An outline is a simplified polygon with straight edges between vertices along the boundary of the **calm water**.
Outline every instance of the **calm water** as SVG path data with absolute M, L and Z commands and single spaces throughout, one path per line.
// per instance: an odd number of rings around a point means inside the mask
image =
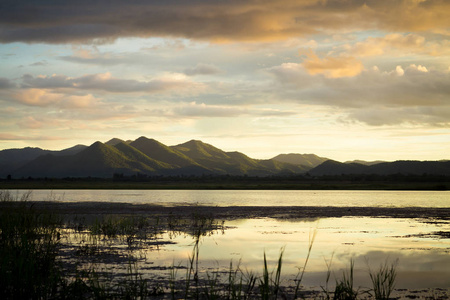
M 327 264 L 331 262 L 332 275 L 342 279 L 342 269 L 347 269 L 351 258 L 355 261 L 356 286 L 370 287 L 368 268 L 377 269 L 386 259 L 390 262 L 398 260 L 398 273 L 397 288 L 415 289 L 434 288 L 450 288 L 450 240 L 447 235 L 434 235 L 435 232 L 450 232 L 450 222 L 438 220 L 382 218 L 358 217 L 345 218 L 324 218 L 316 220 L 293 220 L 285 221 L 267 218 L 227 221 L 225 225 L 230 227 L 223 232 L 202 238 L 200 246 L 200 266 L 204 272 L 215 270 L 226 270 L 232 260 L 235 266 L 240 260 L 242 269 L 252 270 L 256 273 L 261 273 L 264 251 L 271 265 L 271 269 L 275 267 L 281 248 L 285 248 L 283 264 L 283 274 L 286 281 L 292 280 L 297 272 L 299 267 L 303 266 L 307 253 L 309 236 L 316 230 L 317 234 L 304 278 L 304 285 L 318 290 L 325 283 Z M 169 206 L 186 205 L 243 206 L 314 206 L 419 207 L 450 207 L 450 192 L 398 191 L 258 191 L 160 190 L 33 190 L 32 200 L 129 202 L 133 203 L 149 203 Z M 160 246 L 157 251 L 150 249 L 146 259 L 141 266 L 169 267 L 175 264 L 185 265 L 192 250 L 193 239 L 189 236 L 179 236 L 174 238 L 168 235 L 163 238 L 176 243 Z M 332 277 L 330 284 L 336 282 Z M 20 194 L 27 191 L 16 191 Z
M 372 218 L 364 217 L 352 218 L 325 218 L 314 221 L 283 221 L 266 218 L 262 219 L 240 220 L 225 223 L 235 227 L 209 237 L 204 237 L 201 242 L 200 251 L 201 264 L 205 272 L 214 268 L 226 270 L 232 260 L 235 266 L 241 261 L 242 268 L 261 274 L 263 264 L 263 255 L 265 251 L 271 270 L 275 269 L 281 248 L 284 247 L 283 272 L 285 280 L 291 283 L 298 271 L 303 266 L 307 255 L 310 236 L 316 231 L 316 235 L 303 283 L 311 289 L 320 290 L 320 286 L 326 283 L 326 262 L 331 263 L 332 277 L 330 284 L 334 286 L 335 278 L 342 278 L 342 270 L 348 270 L 351 258 L 355 263 L 355 286 L 370 287 L 369 267 L 374 270 L 387 261 L 392 263 L 398 260 L 397 288 L 415 289 L 432 288 L 450 288 L 450 240 L 432 236 L 421 237 L 416 234 L 427 234 L 440 230 L 450 230 L 450 223 L 431 224 L 411 219 Z M 175 239 L 176 244 L 167 246 L 161 251 L 148 256 L 155 265 L 170 266 L 174 263 L 183 265 L 191 254 L 193 238 L 181 236 Z
M 32 199 L 36 201 L 49 200 L 82 202 L 81 201 L 125 202 L 130 203 L 149 203 L 169 206 L 182 205 L 242 206 L 331 206 L 344 207 L 348 206 L 387 207 L 450 207 L 450 191 L 288 191 L 278 190 L 272 191 L 254 190 L 150 190 L 35 190 L 32 193 Z M 17 191 L 22 193 L 27 191 Z

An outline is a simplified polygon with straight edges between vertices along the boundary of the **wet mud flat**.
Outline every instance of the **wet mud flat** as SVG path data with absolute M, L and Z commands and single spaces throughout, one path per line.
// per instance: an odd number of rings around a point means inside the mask
M 423 218 L 441 220 L 450 220 L 450 208 L 406 207 L 359 207 L 287 206 L 228 206 L 224 207 L 212 206 L 191 205 L 183 206 L 164 206 L 148 204 L 115 203 L 95 202 L 54 202 L 36 201 L 29 204 L 39 209 L 46 209 L 59 214 L 79 214 L 81 215 L 98 214 L 164 216 L 171 215 L 181 217 L 187 217 L 193 214 L 206 215 L 214 216 L 215 218 L 228 220 L 232 219 L 255 218 L 277 218 L 286 219 L 309 218 L 346 217 L 378 217 L 401 218 Z

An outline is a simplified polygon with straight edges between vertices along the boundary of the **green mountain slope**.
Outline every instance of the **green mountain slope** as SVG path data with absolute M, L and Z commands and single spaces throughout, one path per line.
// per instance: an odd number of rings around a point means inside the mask
M 296 165 L 289 163 L 282 162 L 272 159 L 268 159 L 270 160 L 262 160 L 261 159 L 260 164 L 264 165 L 265 167 L 273 171 L 274 174 L 279 173 L 284 173 L 282 174 L 291 173 L 304 173 L 311 169 L 310 168 L 303 165 Z
M 157 172 L 154 168 L 127 156 L 127 154 L 112 146 L 107 145 L 100 142 L 96 142 L 82 151 L 72 156 L 57 156 L 49 154 L 39 157 L 13 173 L 14 177 L 28 176 L 37 177 L 85 177 L 89 176 L 96 177 L 111 177 L 115 173 L 134 174 L 138 172 L 150 174 Z
M 198 165 L 194 160 L 188 157 L 182 153 L 159 142 L 153 139 L 149 139 L 145 137 L 141 137 L 136 140 L 130 143 L 130 147 L 131 146 L 140 151 L 149 157 L 155 160 L 165 163 L 169 165 L 173 168 L 177 167 L 179 168 L 191 166 Z
M 155 159 L 149 157 L 137 149 L 132 146 L 125 143 L 126 142 L 121 142 L 113 146 L 113 147 L 120 151 L 129 162 L 129 164 L 138 167 L 149 170 L 159 170 L 172 169 L 175 167 L 165 162 L 159 161 Z
M 225 152 L 209 144 L 196 140 L 192 140 L 182 144 L 171 147 L 174 149 L 184 154 L 190 158 L 196 161 L 199 165 L 203 166 L 212 171 L 219 174 L 241 175 L 260 176 L 264 176 L 277 174 L 283 172 L 301 172 L 304 168 L 285 163 L 278 162 L 271 160 L 259 160 L 253 159 L 242 153 L 238 152 Z
M 320 157 L 314 154 L 303 154 L 292 153 L 288 154 L 281 154 L 271 159 L 278 161 L 292 164 L 297 165 L 302 165 L 311 168 L 313 168 L 328 160 L 328 158 Z
M 170 147 L 174 150 L 184 155 L 194 161 L 199 165 L 215 173 L 220 174 L 233 174 L 240 173 L 240 169 L 238 164 L 231 159 L 225 152 L 213 146 L 203 142 L 196 140 L 187 141 L 189 142 Z
M 150 175 L 204 175 L 211 174 L 222 175 L 226 174 L 235 175 L 265 176 L 270 175 L 299 173 L 306 172 L 308 168 L 274 160 L 259 160 L 253 159 L 240 152 L 226 152 L 209 144 L 196 140 L 192 140 L 176 146 L 169 147 L 155 140 L 142 137 L 129 143 L 116 138 L 112 139 L 106 143 L 97 142 L 86 148 L 74 148 L 75 155 L 58 156 L 49 154 L 38 157 L 13 172 L 13 177 L 85 177 L 89 176 L 96 177 L 111 177 L 115 174 L 133 175 L 139 173 Z
M 207 160 L 228 159 L 230 158 L 225 152 L 211 145 L 198 140 L 191 140 L 187 142 L 176 146 L 172 146 L 171 148 L 176 150 L 184 154 L 195 161 L 200 160 Z
M 327 160 L 313 168 L 311 166 L 325 159 L 311 154 L 284 154 L 268 160 L 259 160 L 251 158 L 240 152 L 226 152 L 209 144 L 196 140 L 192 140 L 185 143 L 169 147 L 155 140 L 141 137 L 134 141 L 126 142 L 116 138 L 105 143 L 97 142 L 88 147 L 79 145 L 60 151 L 44 150 L 37 148 L 12 149 L 0 151 L 0 175 L 4 178 L 11 173 L 13 178 L 30 177 L 97 177 L 110 178 L 115 174 L 122 174 L 126 176 L 135 175 L 139 173 L 151 176 L 170 175 L 178 176 L 183 175 L 240 175 L 258 176 L 281 175 L 308 173 L 314 176 L 350 174 L 377 174 L 382 175 L 395 174 L 416 175 L 429 174 L 450 176 L 450 161 L 404 161 L 388 162 L 369 165 L 354 163 L 343 163 L 331 160 Z

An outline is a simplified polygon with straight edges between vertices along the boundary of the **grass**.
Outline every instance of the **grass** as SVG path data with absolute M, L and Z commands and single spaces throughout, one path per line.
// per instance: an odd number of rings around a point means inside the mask
M 1 262 L 0 277 L 0 299 L 17 298 L 25 299 L 32 298 L 44 298 L 51 297 L 55 294 L 62 277 L 56 258 L 58 254 L 60 243 L 60 234 L 61 221 L 56 215 L 46 212 L 39 212 L 33 209 L 32 205 L 28 203 L 29 193 L 20 197 L 1 191 L 0 196 L 1 203 L 9 202 L 11 205 L 1 210 L 0 215 L 0 258 Z
M 378 270 L 374 272 L 369 266 L 369 273 L 373 288 L 373 294 L 376 299 L 380 299 L 384 300 L 389 298 L 395 287 L 397 273 L 396 271 L 396 267 L 398 263 L 398 260 L 391 264 L 390 265 L 387 260 L 382 264 L 381 264 Z
M 303 265 L 299 270 L 293 287 L 283 285 L 283 263 L 284 247 L 280 252 L 274 269 L 270 270 L 266 253 L 262 254 L 262 274 L 256 274 L 251 271 L 243 271 L 240 261 L 235 267 L 231 261 L 227 271 L 214 270 L 202 273 L 199 266 L 201 258 L 201 242 L 204 237 L 224 230 L 224 223 L 215 221 L 211 216 L 193 215 L 188 219 L 170 217 L 164 220 L 159 218 L 150 219 L 143 216 L 106 216 L 89 221 L 83 218 L 72 217 L 70 222 L 53 213 L 35 209 L 29 200 L 31 193 L 20 196 L 0 191 L 1 212 L 0 217 L 0 299 L 148 299 L 152 298 L 179 299 L 295 299 L 303 297 L 302 282 L 307 273 L 306 269 L 316 236 L 317 230 L 310 234 L 307 254 Z M 170 269 L 168 281 L 160 281 L 148 278 L 139 265 L 141 259 L 138 254 L 139 250 L 150 242 L 157 239 L 159 234 L 167 231 L 173 235 L 186 234 L 193 238 L 192 251 L 188 258 L 185 277 L 178 278 L 178 271 L 183 267 L 174 265 Z M 333 293 L 328 288 L 331 272 L 331 259 L 326 264 L 328 269 L 325 287 L 317 297 L 321 299 L 356 299 L 362 295 L 354 285 L 354 261 L 350 260 L 350 266 L 337 281 Z M 389 299 L 395 287 L 397 262 L 390 265 L 387 261 L 374 271 L 369 266 L 369 274 L 372 284 L 369 292 L 374 299 Z M 117 266 L 121 265 L 125 270 L 121 276 L 102 269 L 105 261 L 112 261 Z
M 342 278 L 338 280 L 337 280 L 333 298 L 335 299 L 342 300 L 348 300 L 357 299 L 359 291 L 354 289 L 354 261 L 352 258 L 350 261 L 350 265 L 348 270 L 343 271 Z

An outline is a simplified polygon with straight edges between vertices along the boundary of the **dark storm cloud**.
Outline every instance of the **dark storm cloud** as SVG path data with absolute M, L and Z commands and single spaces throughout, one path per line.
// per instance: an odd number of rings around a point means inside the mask
M 238 40 L 245 41 L 274 40 L 325 31 L 336 31 L 342 29 L 371 29 L 411 31 L 416 30 L 431 30 L 444 31 L 448 29 L 450 20 L 450 4 L 446 1 L 432 0 L 424 2 L 416 1 L 385 0 L 375 1 L 321 1 L 317 0 L 225 1 L 184 1 L 180 0 L 150 1 L 139 0 L 133 1 L 85 1 L 57 1 L 43 0 L 39 1 L 7 0 L 0 3 L 0 42 L 6 43 L 19 41 L 31 43 L 35 42 L 54 43 L 94 42 L 99 43 L 110 42 L 119 37 L 144 37 L 157 36 L 180 37 L 218 41 L 229 41 Z

